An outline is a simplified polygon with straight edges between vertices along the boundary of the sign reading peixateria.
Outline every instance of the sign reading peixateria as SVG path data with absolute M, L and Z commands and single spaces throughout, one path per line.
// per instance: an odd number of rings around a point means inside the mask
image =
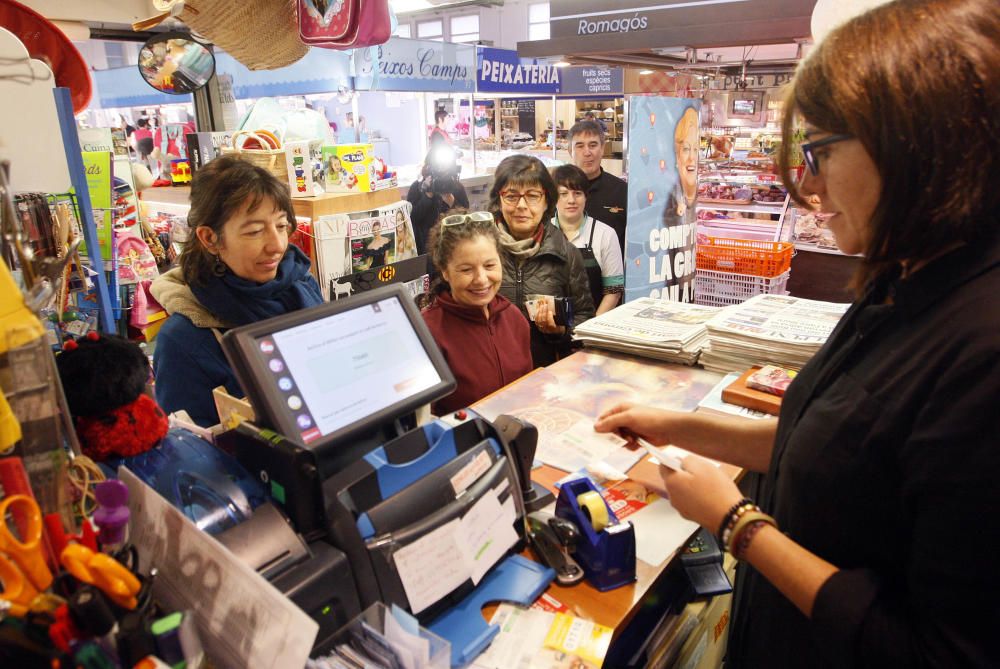
M 557 94 L 561 92 L 560 68 L 532 59 L 519 58 L 516 51 L 480 47 L 477 56 L 477 90 L 481 92 L 524 93 L 540 93 Z

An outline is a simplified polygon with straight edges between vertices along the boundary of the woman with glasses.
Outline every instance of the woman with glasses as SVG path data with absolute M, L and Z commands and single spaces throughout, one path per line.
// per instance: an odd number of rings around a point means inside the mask
M 432 291 L 432 302 L 423 312 L 424 318 L 456 379 L 456 391 L 431 406 L 435 415 L 442 415 L 465 407 L 531 371 L 530 336 L 528 321 L 505 297 L 498 295 L 502 274 L 499 246 L 499 234 L 492 215 L 487 212 L 456 213 L 443 218 L 430 232 L 427 249 L 440 278 Z
M 548 223 L 554 215 L 558 198 L 558 191 L 552 177 L 539 159 L 524 155 L 515 155 L 504 159 L 496 168 L 489 198 L 489 209 L 496 219 L 502 247 L 503 279 L 500 292 L 518 307 L 531 322 L 531 351 L 535 367 L 549 365 L 570 352 L 572 327 L 594 316 L 595 311 L 580 253 L 567 239 L 559 228 Z M 533 309 L 529 316 L 529 299 Z
M 716 533 L 743 564 L 738 574 L 726 667 L 998 667 L 1000 656 L 995 638 L 998 612 L 994 546 L 1000 545 L 1000 447 L 1000 233 L 1000 113 L 1000 17 L 995 0 L 898 0 L 868 11 L 829 34 L 800 65 L 784 105 L 782 170 L 791 195 L 804 206 L 816 196 L 842 251 L 865 256 L 853 283 L 858 297 L 823 347 L 789 385 L 777 420 L 747 422 L 622 405 L 597 420 L 597 431 L 630 430 L 656 444 L 672 444 L 765 474 L 748 499 L 714 466 L 696 455 L 685 458 L 681 471 L 660 470 L 671 501 L 680 513 Z M 790 139 L 796 122 L 805 125 L 807 173 L 798 185 L 790 177 Z
M 558 199 L 556 215 L 551 221 L 560 228 L 570 242 L 580 250 L 592 299 L 598 316 L 614 308 L 619 302 L 624 291 L 624 269 L 620 243 L 616 232 L 609 226 L 586 215 L 584 210 L 586 203 L 589 181 L 581 168 L 568 164 L 552 169 L 552 175 L 558 190 Z

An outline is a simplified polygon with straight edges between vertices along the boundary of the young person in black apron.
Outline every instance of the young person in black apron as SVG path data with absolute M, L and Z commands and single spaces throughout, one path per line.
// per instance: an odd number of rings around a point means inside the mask
M 559 198 L 553 222 L 560 227 L 568 240 L 580 250 L 597 316 L 617 306 L 624 290 L 624 267 L 617 233 L 609 226 L 586 215 L 584 211 L 588 181 L 584 172 L 574 165 L 563 165 L 551 171 L 558 188 Z

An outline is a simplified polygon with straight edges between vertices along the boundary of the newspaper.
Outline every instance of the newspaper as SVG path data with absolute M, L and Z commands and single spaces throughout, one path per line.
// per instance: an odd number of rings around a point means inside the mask
M 631 301 L 576 327 L 574 337 L 586 345 L 687 364 L 694 364 L 703 345 L 707 340 L 706 323 L 719 313 L 720 308 L 677 302 L 666 301 L 647 297 Z
M 402 200 L 375 210 L 327 215 L 317 218 L 314 232 L 315 238 L 317 277 L 326 299 L 331 299 L 330 290 L 331 281 L 356 272 L 370 269 L 417 256 L 413 230 L 410 214 L 412 206 L 408 201 Z
M 799 370 L 825 342 L 848 308 L 848 304 L 824 302 L 771 294 L 762 294 L 751 298 L 741 304 L 728 307 L 706 323 L 710 346 L 702 353 L 701 364 L 713 371 L 741 371 L 753 365 L 772 365 Z

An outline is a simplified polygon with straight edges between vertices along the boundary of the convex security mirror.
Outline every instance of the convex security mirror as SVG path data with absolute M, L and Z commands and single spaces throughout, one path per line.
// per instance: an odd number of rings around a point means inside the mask
M 206 46 L 192 39 L 185 33 L 166 33 L 152 37 L 146 42 L 139 53 L 138 67 L 143 79 L 154 88 L 168 94 L 187 94 L 203 87 L 214 73 L 215 65 L 214 56 Z

